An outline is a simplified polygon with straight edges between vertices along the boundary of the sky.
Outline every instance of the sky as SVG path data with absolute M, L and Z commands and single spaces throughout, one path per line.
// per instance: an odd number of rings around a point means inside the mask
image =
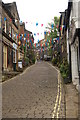
M 17 9 L 19 14 L 20 20 L 20 21 L 25 22 L 25 25 L 26 29 L 32 32 L 33 32 L 33 36 L 35 32 L 36 34 L 36 36 L 34 36 L 35 42 L 37 42 L 39 38 L 39 40 L 40 40 L 44 38 L 44 35 L 45 27 L 47 27 L 48 23 L 54 21 L 51 19 L 54 19 L 54 16 L 58 16 L 59 18 L 60 14 L 59 12 L 64 12 L 68 5 L 68 0 L 1 0 L 5 3 L 15 2 L 13 1 L 15 1 L 17 5 Z M 43 27 L 41 27 L 41 24 L 43 24 Z M 37 27 L 36 24 L 36 23 L 38 23 Z M 38 33 L 40 34 L 37 34 Z

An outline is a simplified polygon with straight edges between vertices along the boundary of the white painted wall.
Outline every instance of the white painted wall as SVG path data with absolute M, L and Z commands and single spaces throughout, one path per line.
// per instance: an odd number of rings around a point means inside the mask
M 77 49 L 78 48 L 74 47 L 74 45 L 71 46 L 71 51 L 72 55 L 71 56 L 72 68 L 72 80 L 74 85 L 78 85 L 79 83 L 78 71 L 78 67 L 77 56 Z
M 68 28 L 67 30 L 67 37 L 66 35 L 67 39 L 66 37 L 67 41 L 67 59 L 69 64 L 69 39 Z
M 75 42 L 72 46 L 71 44 L 71 57 L 72 71 L 72 81 L 75 86 L 76 84 L 76 88 L 79 89 L 80 87 L 79 86 L 79 82 L 78 69 L 78 65 L 77 54 L 77 50 L 76 41 L 79 39 L 77 38 L 76 38 Z M 79 16 L 80 12 L 80 0 L 72 0 L 74 1 L 73 4 L 70 16 L 70 23 L 68 24 L 71 24 L 71 20 L 73 19 L 75 23 L 75 26 L 73 32 L 73 36 L 75 32 L 75 29 L 80 27 L 80 19 L 79 21 L 80 17 L 79 19 L 80 14 Z M 68 40 L 71 41 L 73 40 Z
M 73 0 L 72 15 L 72 19 L 75 21 L 76 28 L 80 28 L 80 0 Z

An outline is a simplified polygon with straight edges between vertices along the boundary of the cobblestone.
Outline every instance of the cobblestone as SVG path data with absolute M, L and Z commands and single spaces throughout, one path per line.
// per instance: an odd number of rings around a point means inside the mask
M 57 80 L 58 75 L 57 71 L 45 62 L 38 62 L 32 67 L 27 70 L 22 74 L 19 75 L 12 79 L 8 81 L 3 83 L 2 88 L 3 92 L 2 93 L 3 98 L 2 96 L 3 105 L 2 108 L 3 118 L 51 118 L 53 113 L 54 107 L 56 101 L 58 85 L 58 80 Z M 60 112 L 60 117 L 64 117 L 64 100 L 63 87 L 62 90 L 62 96 Z

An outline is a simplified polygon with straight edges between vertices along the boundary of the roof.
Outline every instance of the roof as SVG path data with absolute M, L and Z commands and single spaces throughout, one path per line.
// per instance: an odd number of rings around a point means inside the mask
M 72 2 L 68 2 L 68 6 L 66 16 L 66 21 L 65 25 L 66 27 L 65 29 L 66 31 L 69 24 L 69 20 L 72 7 Z
M 2 6 L 6 11 L 11 18 L 13 19 L 14 18 L 13 11 L 14 13 L 13 7 L 14 7 L 17 13 L 17 16 L 19 20 L 20 20 L 17 8 L 16 2 L 8 3 L 3 3 L 2 1 Z
M 72 2 L 68 2 L 68 8 L 63 12 L 59 12 L 61 13 L 59 25 L 59 31 L 60 33 L 60 28 L 62 20 L 62 16 L 64 16 L 63 26 L 64 25 L 65 25 L 65 29 L 66 31 L 69 24 L 69 20 L 71 11 L 72 6 Z M 64 33 L 64 28 L 63 31 Z

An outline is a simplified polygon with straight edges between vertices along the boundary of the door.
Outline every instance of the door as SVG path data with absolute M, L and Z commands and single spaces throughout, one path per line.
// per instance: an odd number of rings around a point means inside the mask
M 7 46 L 3 45 L 3 66 L 4 70 L 7 69 Z

